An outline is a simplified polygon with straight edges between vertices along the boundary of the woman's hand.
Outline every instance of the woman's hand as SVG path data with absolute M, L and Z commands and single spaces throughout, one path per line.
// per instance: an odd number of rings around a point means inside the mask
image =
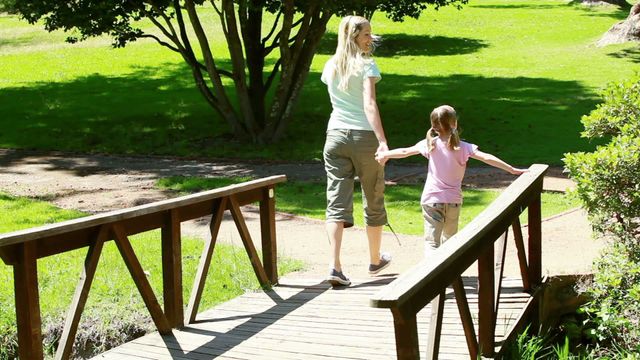
M 380 144 L 375 154 L 375 160 L 379 163 L 384 166 L 388 159 L 389 159 L 388 154 L 389 152 L 388 147 L 386 143 L 380 143 Z

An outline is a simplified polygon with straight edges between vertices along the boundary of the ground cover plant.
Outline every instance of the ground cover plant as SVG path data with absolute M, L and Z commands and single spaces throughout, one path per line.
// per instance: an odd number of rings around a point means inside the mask
M 395 232 L 412 235 L 421 235 L 423 231 L 423 224 L 419 200 L 423 187 L 422 183 L 412 185 L 402 185 L 386 186 L 385 191 L 385 201 L 390 223 Z M 276 191 L 277 195 L 276 210 L 317 219 L 325 219 L 326 199 L 324 183 L 288 181 L 279 185 Z M 171 177 L 158 180 L 159 187 L 186 193 L 193 193 L 250 180 L 246 178 L 209 178 Z M 468 223 L 489 205 L 501 193 L 497 190 L 463 189 L 464 203 L 460 219 L 460 229 Z M 542 217 L 546 218 L 579 206 L 575 198 L 568 197 L 561 193 L 545 192 L 542 195 Z M 362 211 L 362 198 L 358 186 L 354 198 L 354 220 L 356 226 L 364 226 Z M 521 222 L 526 223 L 526 211 L 522 217 Z
M 469 4 L 459 11 L 453 8 L 424 12 L 420 18 L 395 24 L 377 12 L 373 19 L 374 30 L 385 37 L 376 57 L 384 76 L 378 90 L 379 103 L 390 146 L 404 146 L 414 144 L 426 129 L 426 115 L 436 104 L 449 103 L 460 112 L 463 135 L 486 151 L 496 154 L 517 166 L 540 162 L 559 165 L 563 152 L 593 149 L 594 144 L 578 136 L 580 116 L 595 105 L 597 91 L 608 81 L 625 78 L 639 68 L 639 53 L 633 45 L 617 45 L 599 49 L 592 45 L 612 24 L 626 16 L 626 12 L 613 7 L 588 8 L 558 0 L 488 0 Z M 0 105 L 2 109 L 0 147 L 52 149 L 86 152 L 302 160 L 319 160 L 330 106 L 326 92 L 319 79 L 322 66 L 335 48 L 337 19 L 332 19 L 314 60 L 287 134 L 282 142 L 265 147 L 237 142 L 230 137 L 230 130 L 205 103 L 193 85 L 189 71 L 180 58 L 150 41 L 141 41 L 123 49 L 110 49 L 110 39 L 98 38 L 74 45 L 64 44 L 65 32 L 48 33 L 11 15 L 0 15 Z M 211 34 L 211 46 L 225 49 L 221 34 Z M 216 21 L 213 13 L 203 21 Z M 229 63 L 223 57 L 219 64 Z
M 129 340 L 155 328 L 143 302 L 114 243 L 109 241 L 104 248 L 76 338 L 76 354 L 87 357 Z M 46 350 L 52 354 L 61 334 L 65 315 L 73 294 L 87 251 L 81 249 L 75 251 L 41 259 L 38 263 L 38 272 L 41 310 L 43 315 L 43 333 Z M 224 244 L 217 244 L 205 288 L 200 309 L 204 310 L 239 295 L 248 290 L 258 289 L 259 285 L 244 249 Z M 7 232 L 75 218 L 85 215 L 75 211 L 62 210 L 43 202 L 9 196 L 0 193 L 0 213 L 13 215 L 0 217 L 0 232 Z M 12 267 L 0 264 L 0 359 L 14 358 L 17 345 Z M 130 237 L 132 244 L 158 299 L 162 304 L 162 280 L 160 234 L 158 230 Z M 182 252 L 183 256 L 183 268 L 184 298 L 189 300 L 189 293 L 195 275 L 203 245 L 201 239 L 183 238 Z M 279 263 L 279 273 L 286 273 L 301 268 L 302 264 L 298 261 L 283 259 Z

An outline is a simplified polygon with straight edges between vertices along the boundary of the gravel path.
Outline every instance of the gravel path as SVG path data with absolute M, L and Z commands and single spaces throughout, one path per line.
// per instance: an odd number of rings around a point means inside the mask
M 321 163 L 308 163 L 207 161 L 154 157 L 126 157 L 0 149 L 0 191 L 15 195 L 44 199 L 62 207 L 94 213 L 126 208 L 176 196 L 173 192 L 157 190 L 153 185 L 158 178 L 175 175 L 194 176 L 253 176 L 258 177 L 285 173 L 290 180 L 324 180 L 324 171 Z M 543 221 L 543 273 L 552 275 L 585 273 L 590 271 L 592 260 L 603 246 L 603 241 L 592 239 L 590 227 L 582 210 L 576 209 Z M 329 246 L 324 230 L 324 222 L 283 214 L 277 214 L 278 247 L 280 255 L 304 260 L 307 265 L 305 271 L 293 275 L 299 276 L 323 278 L 327 267 Z M 401 246 L 390 232 L 383 235 L 383 250 L 392 252 L 394 256 L 393 264 L 386 273 L 399 273 L 421 261 L 422 242 L 419 236 L 401 235 Z M 346 229 L 343 247 L 343 266 L 350 276 L 359 277 L 366 276 L 367 248 L 363 228 Z M 492 168 L 468 168 L 464 186 L 482 188 L 504 188 L 516 177 Z M 422 183 L 426 175 L 424 166 L 390 164 L 385 168 L 389 183 Z M 573 185 L 558 168 L 550 168 L 544 186 L 546 190 L 563 191 Z M 232 220 L 226 218 L 220 231 L 220 241 L 242 245 Z M 203 219 L 183 224 L 183 233 L 207 238 L 208 226 Z M 245 214 L 253 238 L 259 238 L 259 221 L 254 209 L 246 207 Z M 507 261 L 505 275 L 518 275 L 517 264 Z M 507 251 L 514 250 L 511 243 Z

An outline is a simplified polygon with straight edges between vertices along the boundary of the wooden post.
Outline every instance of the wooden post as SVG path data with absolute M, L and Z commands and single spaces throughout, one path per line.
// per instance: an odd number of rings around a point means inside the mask
M 212 211 L 213 213 L 210 225 L 210 230 L 211 238 L 207 241 L 205 243 L 192 288 L 186 314 L 189 324 L 195 322 L 201 298 L 206 282 L 206 280 L 217 239 L 218 234 L 225 210 L 227 206 L 227 198 L 221 198 L 216 202 Z
M 520 222 L 519 217 L 516 217 L 513 222 L 512 227 L 514 234 L 514 239 L 517 251 L 521 277 L 522 277 L 523 287 L 525 291 L 531 291 L 531 285 L 529 279 L 529 275 L 527 257 L 525 249 L 524 244 L 521 226 Z
M 397 308 L 392 308 L 391 310 L 394 318 L 395 338 L 396 343 L 397 359 L 400 360 L 419 360 L 419 347 L 417 325 L 416 314 L 406 314 L 401 310 Z
M 43 359 L 43 355 L 41 321 L 39 302 L 37 267 L 36 242 L 27 242 L 18 245 L 18 260 L 14 268 L 14 284 L 16 312 L 18 336 L 18 352 L 20 359 L 36 360 Z
M 161 236 L 162 240 L 162 260 L 163 282 L 164 311 L 170 326 L 173 328 L 181 328 L 184 324 L 182 276 L 181 234 L 181 225 L 177 210 L 170 210 L 167 215 L 165 226 L 162 227 Z
M 426 358 L 430 360 L 437 360 L 439 353 L 441 335 L 445 301 L 446 293 L 447 292 L 443 291 L 431 301 L 431 309 L 429 337 L 428 340 Z
M 459 275 L 452 284 L 454 291 L 457 305 L 459 310 L 460 318 L 461 319 L 471 360 L 476 360 L 478 356 L 478 344 L 475 332 L 473 321 L 465 291 L 463 282 L 461 277 Z
M 493 355 L 495 344 L 494 336 L 495 332 L 495 318 L 494 311 L 495 307 L 494 302 L 495 298 L 494 277 L 494 246 L 492 242 L 478 258 L 478 305 L 479 309 L 478 322 L 478 329 L 479 345 L 482 356 L 492 357 Z
M 65 320 L 65 324 L 55 356 L 55 360 L 69 359 L 71 355 L 80 319 L 85 306 L 89 291 L 94 278 L 102 251 L 105 240 L 106 241 L 110 231 L 109 226 L 105 225 L 100 228 L 96 237 L 94 244 L 90 245 L 85 259 L 84 266 Z
M 263 264 L 267 277 L 271 284 L 278 284 L 276 233 L 275 220 L 275 201 L 274 186 L 271 186 L 262 190 L 263 194 L 262 200 L 260 202 L 260 215 Z
M 171 327 L 153 291 L 144 271 L 122 226 L 114 223 L 113 230 L 117 247 L 134 281 L 159 333 L 164 335 L 171 333 Z
M 229 196 L 229 203 L 228 205 L 242 241 L 249 258 L 251 264 L 261 286 L 265 287 L 270 284 L 267 275 L 258 255 L 249 231 L 243 216 L 238 202 L 235 196 Z
M 540 285 L 542 280 L 541 251 L 541 196 L 539 191 L 533 201 L 529 204 L 528 211 L 528 226 L 529 240 L 528 242 L 530 283 L 533 290 Z M 536 330 L 539 329 L 539 318 L 540 314 L 539 307 L 539 300 L 535 298 L 532 312 L 530 314 L 531 328 Z
M 541 282 L 541 202 L 540 193 L 537 194 L 533 201 L 528 205 L 528 231 L 529 239 L 528 244 L 530 281 L 532 286 L 538 286 Z

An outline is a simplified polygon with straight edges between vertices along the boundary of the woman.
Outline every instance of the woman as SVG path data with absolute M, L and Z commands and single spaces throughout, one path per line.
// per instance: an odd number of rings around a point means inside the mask
M 375 84 L 381 79 L 380 72 L 371 55 L 376 37 L 372 35 L 370 23 L 367 19 L 357 16 L 347 16 L 340 22 L 336 54 L 325 64 L 321 79 L 327 85 L 333 110 L 329 119 L 323 155 L 327 177 L 327 194 L 326 227 L 332 250 L 331 268 L 328 278 L 332 285 L 350 285 L 350 280 L 343 274 L 340 258 L 340 251 L 344 228 L 353 227 L 353 202 L 354 180 L 358 176 L 362 188 L 364 212 L 370 257 L 369 274 L 375 274 L 388 266 L 391 260 L 390 255 L 380 253 L 382 226 L 388 222 L 384 204 L 384 166 L 375 160 L 375 154 L 380 151 L 387 151 L 388 147 L 376 101 Z

